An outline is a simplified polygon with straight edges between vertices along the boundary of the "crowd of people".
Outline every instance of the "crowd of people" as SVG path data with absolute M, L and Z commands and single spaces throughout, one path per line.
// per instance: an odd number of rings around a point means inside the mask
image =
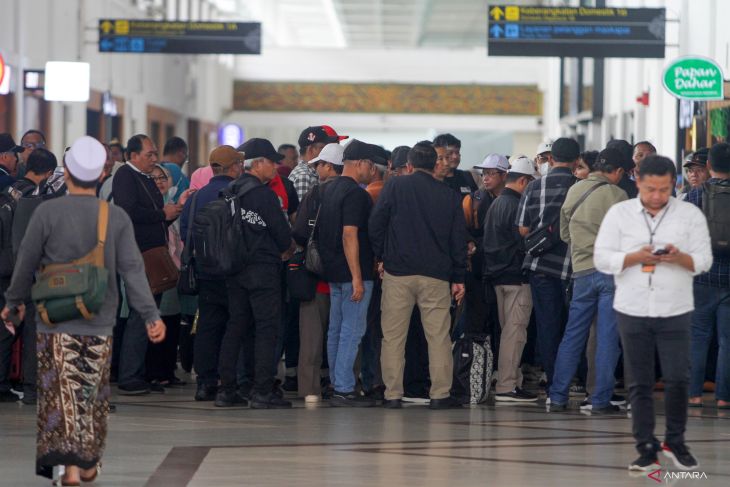
M 496 357 L 495 400 L 505 404 L 536 403 L 542 386 L 549 414 L 567 410 L 570 397 L 581 396 L 580 408 L 597 415 L 624 414 L 625 398 L 615 393 L 618 383 L 627 387 L 639 458 L 630 465 L 633 470 L 649 470 L 661 451 L 684 470 L 699 466 L 683 442 L 688 407 L 705 407 L 702 390 L 713 381 L 717 408 L 730 408 L 730 211 L 730 145 L 723 143 L 696 151 L 685 158 L 686 185 L 679 187 L 677 167 L 647 142 L 610 141 L 603 150 L 582 152 L 573 138 L 540 144 L 535 156 L 490 154 L 470 171 L 461 170 L 461 142 L 450 133 L 389 151 L 375 144 L 349 138 L 324 125 L 305 128 L 295 146 L 253 137 L 238 147 L 220 146 L 211 151 L 207 164 L 187 176 L 188 146 L 179 136 L 166 141 L 161 158 L 152 139 L 142 134 L 104 144 L 84 136 L 64 152 L 60 166 L 40 131 L 28 131 L 17 146 L 10 134 L 0 134 L 0 282 L 4 296 L 0 342 L 0 401 L 20 400 L 12 386 L 13 365 L 24 405 L 39 405 L 38 472 L 46 476 L 51 465 L 67 465 L 65 485 L 95 477 L 103 449 L 111 381 L 120 395 L 145 395 L 186 384 L 175 374 L 179 364 L 196 375 L 195 401 L 212 401 L 216 407 L 290 408 L 292 395 L 312 404 L 326 400 L 332 406 L 401 408 L 404 402 L 427 403 L 431 409 L 460 408 L 465 402 L 454 394 L 454 340 L 486 335 Z M 62 319 L 55 306 L 71 278 L 55 265 L 89 265 L 106 269 L 99 303 L 76 290 Z M 658 380 L 665 391 L 667 426 L 663 444 L 655 438 L 653 395 Z M 71 394 L 78 398 L 74 414 L 63 410 L 61 397 Z M 69 353 L 76 357 L 72 367 L 61 367 Z

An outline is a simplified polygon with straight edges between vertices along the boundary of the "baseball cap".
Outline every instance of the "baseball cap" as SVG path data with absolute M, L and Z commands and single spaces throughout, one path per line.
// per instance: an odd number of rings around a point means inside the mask
M 564 162 L 574 161 L 580 156 L 580 148 L 578 143 L 574 139 L 562 137 L 554 141 L 552 145 L 551 152 L 554 160 Z
M 209 164 L 212 166 L 219 166 L 224 168 L 228 168 L 237 163 L 243 163 L 245 156 L 243 153 L 238 151 L 229 145 L 221 145 L 212 150 L 209 156 Z
M 309 164 L 314 164 L 320 162 L 320 161 L 329 163 L 340 166 L 343 165 L 343 159 L 344 147 L 337 143 L 330 143 L 325 146 L 320 153 L 319 156 L 309 161 Z
M 2 133 L 0 136 L 0 153 L 11 152 L 19 153 L 24 151 L 25 148 L 16 144 L 11 134 L 7 133 Z
M 623 167 L 624 156 L 621 152 L 616 149 L 612 148 L 606 148 L 599 153 L 595 162 L 594 165 L 607 164 L 616 167 Z
M 367 159 L 372 161 L 373 163 L 386 166 L 387 162 L 382 156 L 383 148 L 375 145 L 362 142 L 354 138 L 345 148 L 343 158 L 345 160 L 356 160 Z
M 278 153 L 270 141 L 266 139 L 258 138 L 252 138 L 247 141 L 238 147 L 236 151 L 244 152 L 247 160 L 249 159 L 266 158 L 274 162 L 278 162 L 285 157 Z
M 536 154 L 538 155 L 542 154 L 546 152 L 551 152 L 553 143 L 550 141 L 546 141 L 539 144 L 536 150 Z
M 605 149 L 615 149 L 619 151 L 622 155 L 622 161 L 621 166 L 626 170 L 634 169 L 635 165 L 633 161 L 633 146 L 625 140 L 619 139 L 615 139 L 608 142 Z
M 331 127 L 327 125 L 323 125 L 319 126 L 311 126 L 306 128 L 300 135 L 298 141 L 300 148 L 306 147 L 315 143 L 334 143 L 348 138 L 350 136 L 341 136 Z
M 688 154 L 685 159 L 684 168 L 692 165 L 706 165 L 708 160 L 709 154 L 709 149 L 706 147 L 699 149 L 695 152 Z
M 486 156 L 486 158 L 479 164 L 472 167 L 482 169 L 496 169 L 505 172 L 509 171 L 510 167 L 509 162 L 505 156 L 499 154 L 493 153 Z
M 516 158 L 512 162 L 508 173 L 515 173 L 530 176 L 535 178 L 539 176 L 535 169 L 534 162 L 529 158 L 525 156 L 521 156 Z
M 407 166 L 407 159 L 408 153 L 411 148 L 407 146 L 398 146 L 392 151 L 391 160 L 391 167 L 393 170 Z
M 76 179 L 86 182 L 92 182 L 98 180 L 103 170 L 106 160 L 106 150 L 100 142 L 89 136 L 83 136 L 75 140 L 65 155 L 65 164 L 69 171 Z

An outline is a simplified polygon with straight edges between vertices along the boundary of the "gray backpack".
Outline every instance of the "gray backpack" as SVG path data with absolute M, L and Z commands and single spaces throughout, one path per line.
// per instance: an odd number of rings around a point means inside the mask
M 730 186 L 726 185 L 714 184 L 705 183 L 702 200 L 702 210 L 707 220 L 712 246 L 713 254 L 717 256 L 730 256 Z

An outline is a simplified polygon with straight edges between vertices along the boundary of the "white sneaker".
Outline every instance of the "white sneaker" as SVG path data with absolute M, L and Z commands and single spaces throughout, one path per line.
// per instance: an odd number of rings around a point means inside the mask
M 401 402 L 407 403 L 424 404 L 428 404 L 430 403 L 430 399 L 428 398 L 412 397 L 403 397 Z
M 305 398 L 305 403 L 310 404 L 320 403 L 321 399 L 319 395 L 307 395 Z

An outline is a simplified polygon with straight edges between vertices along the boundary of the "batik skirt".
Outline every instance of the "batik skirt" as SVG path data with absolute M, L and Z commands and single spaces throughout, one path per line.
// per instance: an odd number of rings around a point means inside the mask
M 112 337 L 37 333 L 38 375 L 38 426 L 36 470 L 38 475 L 51 478 L 54 465 L 74 465 L 84 469 L 94 468 L 102 457 L 107 433 L 108 400 L 110 395 L 109 379 Z

